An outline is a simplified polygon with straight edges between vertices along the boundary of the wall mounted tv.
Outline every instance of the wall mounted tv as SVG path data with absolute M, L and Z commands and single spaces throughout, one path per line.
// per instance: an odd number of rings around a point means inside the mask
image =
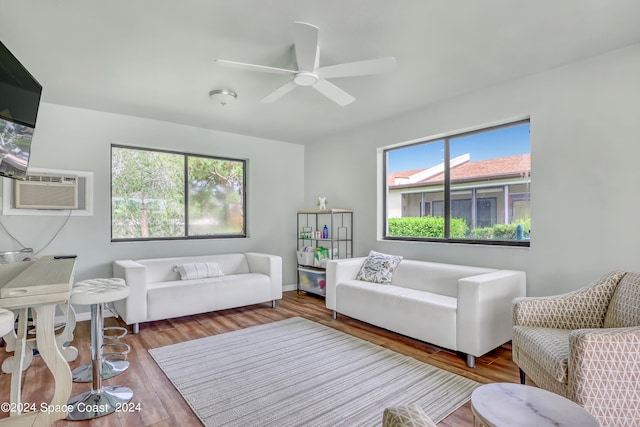
M 0 176 L 18 179 L 25 179 L 31 151 L 31 144 L 41 96 L 42 87 L 7 48 L 0 40 Z

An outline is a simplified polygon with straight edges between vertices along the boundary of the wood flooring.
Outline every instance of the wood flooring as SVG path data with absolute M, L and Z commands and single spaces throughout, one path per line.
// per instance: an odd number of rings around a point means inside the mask
M 302 292 L 290 291 L 284 293 L 283 300 L 279 301 L 276 309 L 272 309 L 270 303 L 162 321 L 141 324 L 139 334 L 129 334 L 122 340 L 132 346 L 128 358 L 131 368 L 117 377 L 104 381 L 104 385 L 119 385 L 131 387 L 134 393 L 132 411 L 115 413 L 89 421 L 58 421 L 53 426 L 98 427 L 164 426 L 169 427 L 202 425 L 199 420 L 156 364 L 147 351 L 149 349 L 298 316 L 317 322 L 449 371 L 483 383 L 500 382 L 519 382 L 518 369 L 511 359 L 511 345 L 507 344 L 476 360 L 476 368 L 467 368 L 464 356 L 340 315 L 337 320 L 332 320 L 332 313 L 324 306 L 324 299 Z M 38 406 L 51 399 L 54 380 L 40 358 L 35 357 L 31 367 L 24 371 L 22 401 Z M 70 364 L 71 369 L 90 362 L 90 321 L 84 321 L 77 324 L 73 345 L 79 349 L 79 357 Z M 473 420 L 469 402 L 437 424 L 443 427 L 472 426 Z M 10 375 L 0 373 L 0 403 L 9 401 Z M 91 383 L 74 383 L 72 396 L 90 389 Z M 105 326 L 124 325 L 120 319 L 106 318 Z M 0 363 L 9 355 L 0 347 Z M 0 419 L 9 415 L 0 413 Z

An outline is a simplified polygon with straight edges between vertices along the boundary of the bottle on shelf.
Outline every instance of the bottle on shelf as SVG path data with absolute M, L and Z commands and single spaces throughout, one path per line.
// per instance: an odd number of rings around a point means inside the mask
M 324 225 L 322 233 L 322 237 L 323 239 L 327 239 L 329 238 L 329 234 L 327 225 Z

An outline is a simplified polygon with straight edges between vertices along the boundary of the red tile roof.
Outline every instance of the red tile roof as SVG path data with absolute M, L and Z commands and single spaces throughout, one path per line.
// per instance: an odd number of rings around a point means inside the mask
M 531 169 L 530 162 L 530 154 L 519 155 L 485 160 L 465 162 L 455 167 L 451 170 L 451 178 L 452 182 L 461 181 L 475 181 L 513 177 L 525 174 L 530 174 Z M 415 170 L 393 173 L 388 175 L 388 183 L 389 187 L 428 186 L 442 183 L 444 178 L 444 174 L 440 173 L 421 181 L 395 184 L 396 178 L 407 178 L 426 169 Z

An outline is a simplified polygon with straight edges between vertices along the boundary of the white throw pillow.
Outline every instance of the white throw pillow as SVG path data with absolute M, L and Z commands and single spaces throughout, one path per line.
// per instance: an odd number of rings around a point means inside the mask
M 174 266 L 174 271 L 178 272 L 183 280 L 217 277 L 224 275 L 219 265 L 214 262 L 209 262 L 205 263 L 188 263 Z
M 389 255 L 373 251 L 370 251 L 369 255 L 365 260 L 356 278 L 358 280 L 362 280 L 386 285 L 390 285 L 392 275 L 398 265 L 403 258 L 402 256 Z

